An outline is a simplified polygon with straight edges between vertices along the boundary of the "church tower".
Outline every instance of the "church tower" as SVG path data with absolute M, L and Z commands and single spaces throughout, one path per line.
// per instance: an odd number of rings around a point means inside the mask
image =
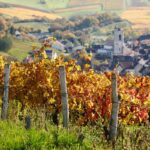
M 123 55 L 124 43 L 124 34 L 123 30 L 119 28 L 115 28 L 114 35 L 114 55 Z

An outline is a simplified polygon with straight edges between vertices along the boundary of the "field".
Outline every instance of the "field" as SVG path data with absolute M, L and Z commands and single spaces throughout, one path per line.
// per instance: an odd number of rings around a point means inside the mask
M 132 8 L 122 13 L 121 17 L 124 19 L 126 19 L 132 23 L 133 24 L 133 28 L 137 29 L 141 29 L 146 28 L 150 29 L 150 8 Z
M 50 122 L 46 122 L 47 126 L 47 129 L 41 126 L 37 127 L 38 126 L 38 122 L 33 122 L 32 128 L 30 130 L 26 130 L 24 126 L 25 126 L 23 122 L 17 121 L 17 123 L 15 123 L 11 121 L 0 121 L 0 148 L 3 150 L 58 150 L 94 150 L 108 150 L 112 150 L 112 149 L 109 145 L 105 137 L 105 134 L 102 126 L 96 125 L 98 126 L 87 126 L 83 127 L 73 126 L 70 127 L 69 131 L 68 131 L 60 126 L 59 128 L 55 126 L 51 123 Z M 138 149 L 143 150 L 148 150 L 150 133 L 148 127 L 137 127 L 133 129 L 133 127 L 122 127 L 119 134 L 117 143 L 115 145 L 115 150 L 131 149 L 138 150 Z
M 21 61 L 27 56 L 29 51 L 31 51 L 32 47 L 33 44 L 37 44 L 35 45 L 40 46 L 40 43 L 36 42 L 23 41 L 21 40 L 13 39 L 13 44 L 12 48 L 8 51 L 8 54 L 15 57 L 19 60 Z
M 32 28 L 35 30 L 38 30 L 39 29 L 43 32 L 47 32 L 49 27 L 49 23 L 41 22 L 25 22 L 21 23 L 16 23 L 13 25 L 17 28 L 21 27 Z
M 58 13 L 72 13 L 70 12 L 75 13 L 72 15 L 76 15 L 76 13 L 88 12 L 87 13 L 89 12 L 90 14 L 94 12 L 97 13 L 95 12 L 100 12 L 101 11 L 101 7 L 98 5 L 93 5 L 89 6 L 91 5 L 85 6 L 84 5 L 82 6 L 77 7 L 62 9 L 58 9 L 53 12 L 60 14 Z
M 46 17 L 52 20 L 59 18 L 61 18 L 61 17 L 57 15 L 52 13 L 48 13 L 35 10 L 28 9 L 15 7 L 11 7 L 13 8 L 0 8 L 0 13 L 13 17 L 17 17 L 22 20 L 27 19 L 32 19 L 42 17 L 40 18 L 45 17 Z
M 44 4 L 40 4 L 38 0 L 34 0 L 30 2 L 28 1 L 30 0 L 25 1 L 25 0 L 20 1 L 16 0 L 8 1 L 10 0 L 0 0 L 0 2 L 8 3 L 9 4 L 13 4 L 13 7 L 24 8 L 29 9 L 33 10 L 32 9 L 45 12 L 54 12 L 61 16 L 68 17 L 76 15 L 83 15 L 88 14 L 99 13 L 103 12 L 103 7 L 101 4 L 101 0 L 93 0 L 95 1 L 89 0 L 81 0 L 83 1 L 75 0 L 58 0 L 57 2 L 54 0 L 45 0 L 46 3 Z M 119 2 L 113 4 L 113 10 L 117 10 L 114 8 L 116 7 L 120 9 L 120 5 L 121 5 L 122 4 L 118 3 Z M 112 4 L 108 3 L 108 8 L 105 9 L 111 9 Z M 119 6 L 117 6 L 118 4 Z
M 40 9 L 46 11 L 44 10 L 48 11 L 55 8 L 66 8 L 69 1 L 70 0 L 57 0 L 57 2 L 54 0 L 45 0 L 46 4 L 43 4 L 39 3 L 39 0 L 20 0 L 22 1 L 16 0 L 0 0 L 0 2 L 2 2 L 12 4 L 18 5 L 22 6 L 29 7 L 37 9 Z
M 10 56 L 9 55 L 14 57 L 18 59 L 17 60 L 21 61 L 29 55 L 28 53 L 31 51 L 32 51 L 32 45 L 35 45 L 40 48 L 41 47 L 41 43 L 40 43 L 37 41 L 32 42 L 25 40 L 19 40 L 14 38 L 12 39 L 13 43 L 12 47 L 7 53 L 1 52 L 0 51 L 0 55 L 6 56 Z M 60 51 L 56 50 L 54 51 L 58 54 L 62 53 Z
M 102 11 L 102 9 L 100 5 L 97 5 L 97 3 L 90 3 L 87 5 L 86 3 L 83 5 L 82 6 L 77 4 L 78 5 L 71 6 L 64 4 L 60 6 L 62 7 L 57 6 L 58 3 L 54 2 L 56 3 L 52 2 L 54 3 L 47 3 L 47 5 L 45 5 L 43 9 L 42 9 L 31 3 L 30 6 L 27 6 L 26 3 L 21 3 L 23 4 L 18 3 L 17 5 L 19 6 L 15 7 L 15 6 L 11 8 L 0 8 L 0 13 L 1 13 L 12 16 L 13 17 L 15 16 L 21 19 L 30 19 L 45 16 L 49 18 L 50 19 L 55 19 L 60 17 L 58 16 L 70 16 L 79 14 L 80 15 L 85 14 L 98 13 Z M 46 12 L 43 11 L 50 11 L 51 13 Z M 21 13 L 15 13 L 19 11 Z M 56 13 L 54 15 L 52 12 Z M 53 11 L 51 9 L 53 8 Z
M 71 7 L 85 5 L 89 5 L 100 4 L 101 0 L 70 0 L 69 4 L 67 5 Z

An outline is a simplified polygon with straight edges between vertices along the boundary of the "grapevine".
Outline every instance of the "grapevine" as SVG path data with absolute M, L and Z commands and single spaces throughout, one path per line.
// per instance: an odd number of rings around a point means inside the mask
M 73 59 L 68 62 L 64 62 L 64 57 L 60 57 L 55 60 L 44 59 L 40 61 L 26 64 L 18 62 L 12 63 L 11 64 L 10 82 L 9 93 L 9 100 L 12 101 L 16 100 L 21 102 L 22 106 L 29 106 L 30 108 L 45 107 L 51 113 L 55 112 L 57 108 L 59 114 L 61 111 L 61 99 L 59 77 L 59 66 L 64 65 L 66 70 L 67 76 L 67 83 L 69 102 L 70 115 L 71 121 L 75 122 L 81 125 L 84 125 L 90 122 L 96 122 L 100 116 L 103 118 L 108 118 L 109 120 L 111 109 L 111 78 L 112 72 L 106 72 L 102 74 L 98 74 L 96 73 L 86 65 L 84 71 L 81 70 L 80 65 L 79 67 Z M 150 111 L 150 76 L 137 76 L 130 74 L 128 74 L 123 77 L 117 75 L 118 83 L 118 88 L 120 103 L 119 121 L 125 124 L 137 124 L 146 122 L 148 119 Z M 0 56 L 0 95 L 2 99 L 3 93 L 3 73 L 5 61 Z

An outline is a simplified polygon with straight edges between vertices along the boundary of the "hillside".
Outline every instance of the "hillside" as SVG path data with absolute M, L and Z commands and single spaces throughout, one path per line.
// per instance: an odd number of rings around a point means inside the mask
M 45 0 L 45 4 L 41 3 L 40 4 L 40 0 L 20 0 L 22 1 L 16 0 L 0 0 L 0 2 L 6 3 L 9 4 L 19 5 L 24 7 L 28 7 L 42 10 L 47 11 L 52 9 L 61 8 L 66 8 L 69 1 L 70 0 L 57 0 L 57 2 L 54 0 Z
M 42 12 L 37 10 L 33 10 L 24 8 L 14 7 L 10 7 L 12 8 L 0 8 L 0 13 L 3 14 L 13 17 L 16 17 L 22 20 L 27 19 L 32 19 L 42 17 L 46 17 L 52 20 L 59 18 L 61 18 L 61 17 L 55 14 L 51 13 Z
M 27 56 L 29 51 L 31 51 L 32 47 L 33 44 L 39 46 L 40 46 L 40 43 L 38 42 L 33 42 L 25 41 L 14 39 L 13 40 L 13 46 L 12 47 L 8 52 L 9 55 L 12 56 L 16 57 L 19 61 L 21 61 Z
M 139 29 L 146 28 L 150 29 L 150 8 L 143 7 L 139 8 L 140 7 L 136 8 L 138 7 L 133 8 L 135 7 L 132 8 L 128 10 L 123 12 L 121 16 L 123 19 L 126 19 L 131 22 L 134 28 Z
M 137 0 L 135 4 L 135 0 L 56 0 L 58 1 L 52 0 L 20 0 L 22 1 L 16 0 L 0 0 L 0 4 L 3 3 L 7 4 L 10 6 L 16 7 L 14 8 L 17 9 L 21 9 L 19 12 L 20 13 L 21 13 L 25 10 L 22 9 L 26 9 L 37 11 L 41 11 L 44 13 L 49 13 L 47 12 L 54 13 L 55 13 L 61 16 L 66 17 L 70 16 L 87 14 L 100 13 L 106 11 L 112 11 L 119 12 L 125 10 L 137 3 L 142 6 L 145 1 Z M 11 11 L 13 10 L 10 10 L 10 13 L 16 13 Z M 4 11 L 2 8 L 1 12 Z M 145 5 L 149 5 L 145 3 L 144 3 Z M 7 11 L 8 14 L 8 10 L 4 10 Z
M 33 1 L 25 0 L 20 1 L 18 0 L 0 0 L 0 3 L 5 3 L 10 5 L 10 6 L 22 8 L 38 10 L 46 12 L 54 12 L 62 16 L 69 16 L 76 15 L 76 12 L 78 16 L 79 15 L 84 13 L 85 14 L 89 14 L 103 12 L 103 10 L 123 10 L 124 8 L 124 1 L 126 0 L 57 0 L 57 2 L 54 0 L 42 0 L 44 1 L 36 0 L 31 0 Z

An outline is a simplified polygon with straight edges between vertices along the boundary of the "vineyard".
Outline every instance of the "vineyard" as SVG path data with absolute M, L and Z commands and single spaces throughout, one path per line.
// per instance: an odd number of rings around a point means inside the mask
M 19 63 L 11 63 L 10 75 L 9 96 L 9 101 L 19 101 L 21 104 L 21 109 L 27 107 L 31 109 L 41 108 L 45 108 L 49 114 L 59 114 L 61 111 L 61 96 L 59 78 L 59 66 L 64 65 L 66 70 L 67 86 L 69 103 L 70 117 L 71 122 L 80 125 L 92 124 L 96 122 L 101 116 L 104 124 L 109 120 L 112 106 L 111 99 L 112 99 L 111 78 L 112 73 L 108 72 L 100 74 L 94 73 L 87 64 L 82 72 L 80 66 L 76 65 L 75 61 L 71 60 L 68 62 L 64 62 L 63 56 L 55 60 L 49 61 L 51 60 L 44 59 L 38 62 L 34 62 L 29 64 Z M 119 122 L 123 124 L 140 124 L 145 123 L 148 121 L 150 113 L 150 76 L 137 76 L 130 74 L 126 74 L 128 75 L 122 77 L 117 74 L 118 90 L 120 103 L 119 118 Z M 3 92 L 3 78 L 4 66 L 5 62 L 2 56 L 0 59 L 0 94 L 2 98 Z

